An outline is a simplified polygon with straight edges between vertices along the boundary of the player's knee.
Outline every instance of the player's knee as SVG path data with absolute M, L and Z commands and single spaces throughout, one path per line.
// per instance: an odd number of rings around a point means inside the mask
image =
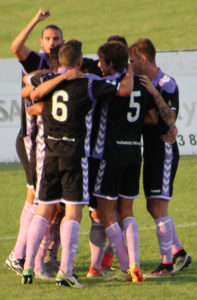
M 101 224 L 101 219 L 100 221 L 99 215 L 97 210 L 90 211 L 90 214 L 89 214 L 92 221 L 93 222 L 100 224 Z

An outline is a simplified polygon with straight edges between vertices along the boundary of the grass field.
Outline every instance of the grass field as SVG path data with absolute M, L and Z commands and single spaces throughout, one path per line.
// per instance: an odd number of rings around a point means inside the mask
M 87 287 L 83 290 L 75 290 L 63 287 L 56 287 L 54 281 L 44 281 L 36 280 L 32 286 L 22 286 L 21 281 L 21 277 L 15 275 L 15 273 L 5 268 L 4 263 L 5 259 L 13 248 L 18 229 L 20 213 L 24 203 L 25 197 L 25 179 L 23 170 L 20 164 L 0 165 L 0 197 L 1 201 L 0 236 L 0 300 L 12 300 L 16 299 L 25 300 L 33 300 L 38 299 L 42 300 L 79 299 L 90 299 L 94 300 L 107 299 L 112 300 L 145 299 L 183 299 L 192 300 L 196 299 L 197 287 L 197 257 L 196 253 L 197 243 L 197 223 L 196 200 L 197 190 L 195 173 L 197 173 L 197 160 L 196 156 L 186 156 L 181 158 L 178 172 L 176 177 L 174 189 L 174 196 L 170 206 L 170 212 L 175 224 L 180 238 L 185 248 L 194 260 L 191 266 L 173 277 L 157 279 L 150 279 L 143 283 L 136 284 L 128 283 L 106 282 L 102 279 L 91 280 L 86 278 L 86 274 L 89 266 L 90 256 L 89 256 L 88 233 L 90 223 L 87 208 L 84 209 L 84 213 L 80 231 L 80 241 L 78 251 L 76 258 L 75 269 L 80 279 Z M 153 221 L 146 211 L 145 206 L 145 200 L 143 196 L 143 191 L 141 190 L 139 198 L 135 200 L 135 215 L 138 221 L 140 237 L 140 257 L 142 270 L 146 272 L 151 270 L 160 262 L 160 255 L 156 238 L 154 225 Z
M 196 13 L 197 9 L 197 0 L 167 0 L 163 1 L 155 0 L 101 0 L 97 1 L 87 0 L 60 0 L 56 1 L 48 0 L 33 0 L 29 1 L 23 0 L 0 0 L 0 13 L 1 25 L 0 37 L 1 43 L 0 54 L 0 58 L 4 58 L 13 57 L 10 48 L 11 42 L 15 37 L 36 13 L 39 7 L 44 7 L 50 9 L 52 15 L 43 22 L 39 23 L 32 33 L 27 44 L 30 48 L 39 49 L 39 40 L 41 30 L 48 24 L 54 23 L 58 25 L 63 29 L 65 40 L 72 38 L 80 39 L 83 43 L 83 50 L 85 54 L 96 53 L 98 46 L 106 40 L 109 35 L 116 34 L 124 35 L 127 39 L 129 44 L 134 42 L 141 37 L 147 37 L 152 39 L 157 49 L 166 49 L 197 48 L 197 37 L 196 33 L 197 23 Z
M 177 299 L 195 300 L 197 292 L 197 256 L 196 252 L 197 244 L 197 219 L 196 204 L 197 187 L 196 183 L 197 165 L 197 160 L 196 156 L 181 157 L 181 160 L 175 182 L 173 200 L 170 205 L 170 213 L 176 226 L 180 239 L 193 260 L 191 267 L 181 272 L 172 278 L 164 278 L 157 280 L 148 280 L 142 284 L 120 283 L 106 283 L 102 278 L 92 281 L 85 278 L 89 265 L 89 255 L 88 234 L 90 223 L 86 207 L 80 230 L 80 242 L 76 260 L 75 269 L 82 282 L 86 285 L 86 289 L 78 291 L 56 286 L 52 281 L 43 282 L 38 280 L 31 286 L 22 286 L 20 277 L 4 267 L 4 262 L 14 245 L 18 230 L 20 214 L 25 200 L 25 178 L 23 168 L 18 164 L 0 165 L 0 206 L 1 210 L 0 221 L 0 300 L 58 300 L 62 299 L 75 300 L 89 299 L 94 300 L 105 299 L 122 300 Z M 0 58 L 14 57 L 10 50 L 10 44 L 15 37 L 36 13 L 39 7 L 44 7 L 50 9 L 51 17 L 37 26 L 29 37 L 27 44 L 32 49 L 39 50 L 39 39 L 42 28 L 49 23 L 54 23 L 62 27 L 65 39 L 76 38 L 83 42 L 83 50 L 85 54 L 96 53 L 98 46 L 106 40 L 109 35 L 116 34 L 124 35 L 130 45 L 142 36 L 152 39 L 157 49 L 197 48 L 197 37 L 196 33 L 197 23 L 196 13 L 197 9 L 197 0 L 191 0 L 112 0 L 101 0 L 97 1 L 85 0 L 60 0 L 56 1 L 48 0 L 33 0 L 29 1 L 23 0 L 0 0 L 0 15 L 1 25 L 0 38 L 1 42 L 0 53 Z M 146 211 L 142 189 L 139 197 L 135 202 L 135 214 L 140 228 L 140 257 L 142 270 L 146 272 L 151 270 L 159 263 L 160 255 L 155 233 L 154 222 Z

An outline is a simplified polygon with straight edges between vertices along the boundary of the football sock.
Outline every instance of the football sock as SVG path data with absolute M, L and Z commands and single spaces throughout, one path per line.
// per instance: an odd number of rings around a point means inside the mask
M 129 261 L 128 254 L 124 239 L 121 229 L 118 223 L 117 222 L 113 224 L 105 229 L 106 234 L 109 240 L 109 242 L 112 247 L 120 265 L 120 269 L 124 272 L 125 272 L 128 270 L 129 266 Z
M 110 244 L 109 243 L 105 249 L 105 253 L 109 253 L 113 255 L 114 255 L 114 252 Z
M 22 226 L 25 218 L 26 216 L 26 215 L 30 209 L 32 205 L 33 204 L 29 203 L 26 199 L 26 201 L 24 205 L 23 209 L 21 213 L 20 220 L 20 226 Z
M 57 257 L 60 244 L 60 224 L 61 220 L 60 219 L 56 220 L 56 219 L 52 221 L 51 230 L 51 241 L 48 248 L 51 252 L 52 250 L 52 255 L 53 257 Z
M 139 239 L 138 226 L 135 218 L 133 217 L 128 217 L 124 219 L 123 220 L 123 226 L 127 243 L 128 252 L 129 256 L 129 264 L 130 268 L 132 267 L 134 263 L 137 263 L 139 266 Z
M 172 249 L 172 253 L 173 255 L 177 253 L 179 250 L 183 249 L 183 247 L 180 241 L 176 232 L 175 226 L 173 221 L 171 217 L 172 230 L 173 232 L 173 240 Z
M 38 251 L 35 258 L 35 265 L 34 269 L 35 273 L 40 273 L 42 270 L 44 266 L 44 257 L 46 256 L 49 243 L 50 243 L 51 237 L 51 223 L 52 222 L 48 221 L 44 235 L 39 247 Z
M 77 221 L 73 220 L 67 220 L 63 219 L 62 221 L 61 228 L 61 234 L 60 232 L 61 238 L 62 250 L 61 261 L 60 270 L 68 276 L 72 276 L 73 272 L 73 268 L 74 260 L 78 246 L 79 236 L 79 227 L 80 225 Z
M 160 250 L 162 257 L 162 263 L 166 264 L 167 263 L 171 263 L 172 261 L 172 248 L 173 236 L 173 232 L 172 227 L 171 220 L 170 216 L 166 216 L 161 218 L 155 219 L 155 221 L 157 228 L 157 234 Z
M 92 220 L 92 224 L 90 230 L 89 239 L 89 243 L 91 255 L 91 267 L 95 269 L 96 270 L 100 270 L 101 268 L 101 263 L 104 253 L 104 249 L 106 240 L 106 236 L 104 228 L 102 224 L 94 221 L 95 220 Z
M 29 227 L 34 216 L 37 208 L 37 205 L 35 204 L 27 204 L 27 200 L 24 208 L 22 214 L 23 215 L 20 224 L 20 228 L 15 246 L 14 251 L 14 257 L 17 259 L 23 259 L 25 256 L 27 239 L 27 235 L 28 233 Z
M 47 219 L 41 216 L 35 215 L 33 218 L 30 226 L 29 229 L 27 240 L 26 254 L 25 267 L 29 267 L 34 268 L 34 260 L 41 242 L 45 233 L 48 221 Z

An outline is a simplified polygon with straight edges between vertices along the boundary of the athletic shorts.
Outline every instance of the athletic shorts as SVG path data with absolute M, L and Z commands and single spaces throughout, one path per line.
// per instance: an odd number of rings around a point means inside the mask
M 97 197 L 112 200 L 116 200 L 120 197 L 130 199 L 134 199 L 138 197 L 139 191 L 139 181 L 140 175 L 141 161 L 133 161 L 125 163 L 118 162 L 107 160 L 107 161 L 101 159 L 96 180 L 93 195 Z
M 167 160 L 155 161 L 144 161 L 143 170 L 143 178 L 144 192 L 147 199 L 150 198 L 159 198 L 167 200 L 170 200 L 172 196 L 173 190 L 173 183 L 177 169 L 178 165 L 178 159 L 174 159 L 170 160 L 166 159 Z
M 40 182 L 38 187 L 37 185 L 39 198 L 38 202 L 45 204 L 53 204 L 62 202 L 66 204 L 79 204 L 88 205 L 89 203 L 88 167 L 88 158 L 80 158 L 73 161 L 69 158 L 64 157 L 50 156 L 46 154 L 43 164 L 42 169 L 43 167 Z
M 21 133 L 19 133 L 16 140 L 16 150 L 19 158 L 22 164 L 25 171 L 26 179 L 27 183 L 27 187 L 31 189 L 34 189 L 36 184 L 36 165 L 35 152 L 30 143 L 29 141 L 27 144 L 27 138 L 26 136 L 26 141 L 25 143 L 24 137 L 19 134 Z
M 89 165 L 89 186 L 90 198 L 89 209 L 90 211 L 95 210 L 97 209 L 97 205 L 96 198 L 93 194 L 95 183 L 99 167 L 100 163 L 100 160 L 98 159 L 93 158 L 89 157 L 88 159 Z

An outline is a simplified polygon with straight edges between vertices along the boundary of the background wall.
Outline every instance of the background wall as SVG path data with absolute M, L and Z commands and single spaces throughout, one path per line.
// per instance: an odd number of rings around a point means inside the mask
M 196 98 L 197 68 L 197 51 L 162 51 L 157 53 L 157 63 L 164 71 L 174 77 L 179 85 L 180 95 L 180 109 L 177 122 L 178 131 L 179 131 L 177 139 L 179 144 L 180 154 L 184 155 L 187 154 L 197 154 L 197 103 Z M 21 79 L 21 66 L 16 59 L 1 59 L 0 62 L 0 146 L 0 162 L 9 162 L 18 161 L 18 157 L 15 148 L 15 140 L 20 128 L 20 111 L 21 99 L 20 95 Z M 94 54 L 90 56 L 96 57 Z

